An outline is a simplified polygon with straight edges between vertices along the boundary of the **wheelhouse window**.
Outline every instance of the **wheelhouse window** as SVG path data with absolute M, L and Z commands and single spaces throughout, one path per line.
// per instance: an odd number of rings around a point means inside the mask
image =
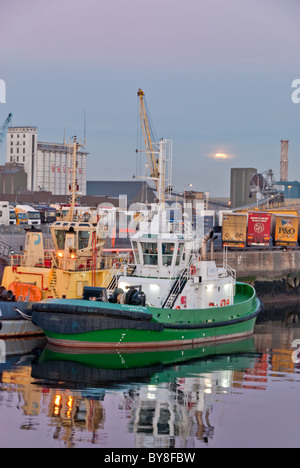
M 163 266 L 171 266 L 172 262 L 173 255 L 174 251 L 174 243 L 162 243 L 162 262 Z
M 139 256 L 138 245 L 136 241 L 132 241 L 132 246 L 134 254 L 135 260 L 135 261 L 138 265 L 140 262 Z
M 78 231 L 78 249 L 81 250 L 88 247 L 89 239 L 90 235 L 90 231 Z
M 63 250 L 64 249 L 65 241 L 65 231 L 63 230 L 55 230 L 55 235 L 57 243 L 58 248 L 59 250 Z
M 177 267 L 180 263 L 181 258 L 183 250 L 184 245 L 183 243 L 179 243 L 177 253 L 176 261 L 176 265 Z
M 143 260 L 145 265 L 158 265 L 158 258 L 157 243 L 148 242 L 144 242 L 142 243 L 141 243 L 143 255 Z

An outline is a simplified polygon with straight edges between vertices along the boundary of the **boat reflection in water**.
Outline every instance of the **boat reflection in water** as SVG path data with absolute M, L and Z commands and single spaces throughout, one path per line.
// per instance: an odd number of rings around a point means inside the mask
M 4 447 L 59 447 L 145 448 L 195 448 L 205 446 L 213 447 L 276 446 L 299 446 L 297 413 L 300 364 L 293 361 L 293 342 L 300 339 L 300 328 L 298 323 L 290 323 L 290 316 L 277 314 L 275 322 L 261 322 L 256 325 L 254 336 L 250 339 L 194 348 L 185 346 L 179 349 L 136 352 L 117 352 L 90 354 L 45 348 L 45 340 L 21 340 L 5 341 L 6 362 L 0 362 L 0 406 L 2 431 L 0 445 Z M 278 425 L 286 429 L 280 432 Z
M 89 398 L 97 396 L 97 427 L 103 426 L 105 418 L 105 405 L 99 402 L 110 395 L 112 390 L 119 392 L 118 410 L 124 414 L 128 423 L 127 428 L 128 434 L 134 434 L 134 447 L 175 447 L 175 438 L 179 438 L 181 446 L 190 447 L 195 445 L 194 440 L 196 438 L 204 442 L 213 437 L 214 429 L 209 420 L 216 396 L 221 398 L 232 390 L 233 385 L 239 386 L 243 380 L 244 369 L 252 369 L 257 356 L 253 338 L 242 341 L 235 341 L 202 347 L 183 347 L 175 350 L 165 349 L 139 352 L 99 352 L 95 354 L 82 353 L 68 349 L 63 352 L 47 345 L 37 362 L 32 363 L 32 376 L 43 386 L 72 390 L 81 389 L 81 395 Z M 82 412 L 82 401 L 76 397 L 70 400 L 70 393 L 67 397 L 57 389 L 52 404 L 52 414 L 70 421 L 70 411 L 72 411 L 74 424 L 80 420 L 80 414 L 91 420 L 91 414 L 87 416 L 86 409 Z
M 49 447 L 156 448 L 239 447 L 292 447 L 299 446 L 297 409 L 298 405 L 300 363 L 293 360 L 294 342 L 300 339 L 300 327 L 295 315 L 284 313 L 274 313 L 275 321 L 264 321 L 262 316 L 256 325 L 254 336 L 250 339 L 194 348 L 184 347 L 179 349 L 136 352 L 117 352 L 90 354 L 58 351 L 45 347 L 45 339 L 2 340 L 0 367 L 0 408 L 2 429 L 0 447 Z

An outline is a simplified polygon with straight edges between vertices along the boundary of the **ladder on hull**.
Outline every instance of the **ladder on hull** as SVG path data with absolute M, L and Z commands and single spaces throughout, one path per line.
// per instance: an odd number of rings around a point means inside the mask
M 188 272 L 187 268 L 185 268 L 180 276 L 174 283 L 167 298 L 164 303 L 162 307 L 165 308 L 169 309 L 173 308 L 174 305 L 179 295 L 180 295 L 184 288 L 187 282 L 188 278 L 187 272 Z

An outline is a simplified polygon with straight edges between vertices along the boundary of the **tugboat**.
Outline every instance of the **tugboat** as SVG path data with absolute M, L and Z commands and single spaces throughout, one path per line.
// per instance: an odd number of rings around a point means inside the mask
M 16 337 L 43 333 L 41 329 L 33 324 L 31 320 L 32 304 L 45 299 L 56 298 L 81 298 L 86 285 L 101 285 L 108 274 L 111 264 L 106 269 L 102 252 L 105 234 L 96 215 L 88 221 L 75 218 L 76 190 L 76 153 L 79 145 L 74 137 L 72 160 L 73 170 L 71 185 L 71 201 L 69 210 L 66 218 L 55 222 L 50 227 L 51 239 L 43 239 L 43 232 L 33 225 L 26 230 L 25 248 L 23 252 L 11 255 L 11 264 L 5 267 L 3 275 L 0 293 L 0 337 Z
M 158 144 L 158 204 L 152 214 L 150 221 L 140 225 L 140 230 L 130 239 L 135 261 L 132 265 L 126 264 L 117 269 L 113 269 L 108 276 L 107 288 L 85 287 L 82 299 L 49 299 L 34 304 L 32 318 L 34 324 L 43 329 L 48 341 L 52 344 L 60 347 L 95 350 L 100 349 L 125 349 L 175 347 L 186 345 L 196 345 L 249 336 L 253 333 L 256 318 L 260 310 L 260 303 L 252 286 L 237 282 L 235 272 L 227 264 L 225 253 L 222 267 L 206 257 L 206 237 L 200 244 L 196 231 L 190 228 L 188 223 L 171 223 L 166 219 L 165 190 L 168 140 L 161 140 Z

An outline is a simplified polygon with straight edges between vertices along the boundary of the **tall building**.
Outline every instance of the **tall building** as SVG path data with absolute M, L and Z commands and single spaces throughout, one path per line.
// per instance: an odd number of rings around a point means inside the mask
M 6 162 L 11 163 L 22 164 L 27 175 L 27 189 L 32 191 L 34 183 L 34 168 L 35 156 L 37 152 L 37 127 L 12 127 L 7 129 L 7 155 Z
M 72 148 L 65 144 L 61 143 L 52 143 L 38 142 L 37 127 L 23 126 L 25 127 L 12 127 L 7 129 L 7 162 L 22 164 L 27 175 L 27 190 L 32 191 L 48 191 L 55 195 L 68 195 L 71 181 L 72 163 Z M 88 152 L 81 150 L 77 150 L 77 172 L 76 176 L 77 182 L 77 191 L 86 196 L 86 159 Z

